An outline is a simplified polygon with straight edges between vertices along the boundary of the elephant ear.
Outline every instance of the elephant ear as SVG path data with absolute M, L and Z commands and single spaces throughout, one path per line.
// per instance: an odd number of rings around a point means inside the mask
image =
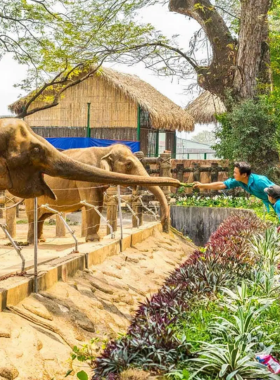
M 100 164 L 100 168 L 107 171 L 113 171 L 113 159 L 111 155 L 111 152 L 109 152 L 109 153 L 102 157 L 101 160 Z
M 0 190 L 6 190 L 12 188 L 12 183 L 10 175 L 6 162 L 6 160 L 2 158 L 0 158 Z

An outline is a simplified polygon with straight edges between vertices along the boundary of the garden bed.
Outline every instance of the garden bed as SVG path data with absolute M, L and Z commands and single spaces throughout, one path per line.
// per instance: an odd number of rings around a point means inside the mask
M 205 196 L 201 196 L 198 194 L 190 197 L 182 196 L 178 197 L 176 205 L 180 206 L 193 207 L 202 207 L 225 208 L 246 209 L 253 210 L 259 218 L 277 225 L 279 222 L 277 215 L 271 207 L 270 208 L 269 212 L 267 212 L 266 208 L 261 200 L 253 196 L 231 196 L 225 195 Z
M 279 289 L 276 265 L 278 261 L 279 239 L 275 228 L 268 229 L 256 216 L 233 216 L 223 223 L 211 237 L 205 248 L 195 252 L 189 259 L 169 276 L 161 290 L 140 306 L 126 334 L 117 340 L 109 342 L 102 354 L 92 364 L 94 371 L 93 379 L 112 379 L 125 378 L 123 374 L 129 369 L 142 369 L 154 375 L 158 374 L 176 379 L 238 379 L 252 379 L 279 378 L 268 371 L 267 367 L 254 360 L 257 352 L 271 352 L 278 358 L 280 334 L 279 320 L 280 316 L 278 296 Z

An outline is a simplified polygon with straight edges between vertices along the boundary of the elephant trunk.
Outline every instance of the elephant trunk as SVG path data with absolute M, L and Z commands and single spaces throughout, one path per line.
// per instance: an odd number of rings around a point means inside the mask
M 146 172 L 146 177 L 139 176 L 122 174 L 110 172 L 78 162 L 62 154 L 57 151 L 51 161 L 50 164 L 46 163 L 43 172 L 51 176 L 96 183 L 109 184 L 119 184 L 124 186 L 129 185 L 142 185 L 147 186 L 151 185 L 172 186 L 179 187 L 180 185 L 179 181 L 171 178 L 153 178 L 148 176 Z

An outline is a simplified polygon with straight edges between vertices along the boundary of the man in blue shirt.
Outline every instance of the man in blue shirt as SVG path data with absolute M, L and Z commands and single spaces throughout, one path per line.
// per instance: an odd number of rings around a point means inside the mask
M 268 194 L 264 190 L 269 187 L 275 185 L 274 183 L 270 181 L 267 177 L 257 174 L 251 173 L 251 167 L 248 163 L 244 162 L 238 162 L 234 164 L 234 178 L 230 178 L 223 182 L 216 182 L 205 184 L 198 182 L 194 182 L 194 188 L 215 190 L 232 189 L 237 187 L 241 187 L 247 192 L 253 195 L 262 200 L 266 207 L 268 212 L 271 204 L 268 198 Z
M 264 189 L 265 193 L 268 195 L 268 199 L 271 204 L 279 219 L 280 221 L 280 186 L 274 185 Z M 280 229 L 280 227 L 278 227 L 278 232 Z

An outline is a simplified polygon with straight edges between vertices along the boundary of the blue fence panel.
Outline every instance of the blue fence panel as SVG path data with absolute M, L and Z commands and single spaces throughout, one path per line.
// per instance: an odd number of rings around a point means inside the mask
M 140 150 L 140 142 L 132 141 L 109 140 L 105 139 L 100 139 L 81 137 L 61 137 L 59 138 L 46 138 L 46 140 L 52 144 L 55 148 L 63 150 L 80 148 L 97 147 L 106 147 L 118 143 L 126 145 L 131 149 L 133 153 L 134 153 Z

